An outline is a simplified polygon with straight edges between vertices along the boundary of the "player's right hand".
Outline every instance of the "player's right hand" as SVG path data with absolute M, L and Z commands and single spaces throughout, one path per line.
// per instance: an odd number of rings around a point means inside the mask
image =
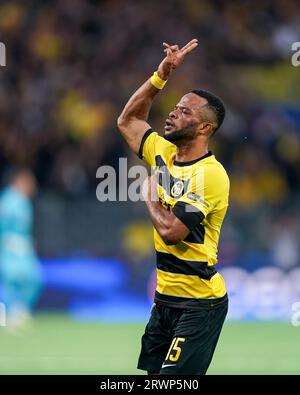
M 185 58 L 192 50 L 198 46 L 198 39 L 194 39 L 181 48 L 177 45 L 170 45 L 166 43 L 163 43 L 164 49 L 166 56 L 160 64 L 158 68 L 157 72 L 160 78 L 167 80 L 173 70 L 179 66 Z

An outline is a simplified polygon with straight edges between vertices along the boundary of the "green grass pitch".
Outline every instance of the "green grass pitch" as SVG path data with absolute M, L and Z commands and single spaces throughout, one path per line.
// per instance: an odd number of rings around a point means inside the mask
M 0 327 L 0 374 L 95 374 L 99 375 L 118 374 L 144 374 L 135 368 L 140 346 L 140 339 L 144 328 L 144 324 L 122 324 L 80 323 L 72 320 L 66 316 L 52 315 L 38 315 L 31 326 L 20 332 L 10 332 L 4 327 Z M 224 328 L 211 365 L 208 374 L 300 374 L 300 327 L 294 327 L 290 324 L 278 323 L 226 323 Z

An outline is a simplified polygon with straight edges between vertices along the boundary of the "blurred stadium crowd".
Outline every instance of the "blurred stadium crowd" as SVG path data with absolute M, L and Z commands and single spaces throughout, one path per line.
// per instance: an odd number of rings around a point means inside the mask
M 227 169 L 231 178 L 231 207 L 225 224 L 220 249 L 222 262 L 234 262 L 246 251 L 265 251 L 272 262 L 284 268 L 290 268 L 299 264 L 299 242 L 300 222 L 298 213 L 300 206 L 300 69 L 291 65 L 291 44 L 300 40 L 300 2 L 295 0 L 227 1 L 216 0 L 151 2 L 111 0 L 107 1 L 70 0 L 38 1 L 1 1 L 0 16 L 1 41 L 5 43 L 7 51 L 7 67 L 0 69 L 0 164 L 2 174 L 10 164 L 22 164 L 32 168 L 37 177 L 42 194 L 57 193 L 71 205 L 73 200 L 94 196 L 97 184 L 96 169 L 103 164 L 118 166 L 118 157 L 129 157 L 132 164 L 140 163 L 128 150 L 116 130 L 116 119 L 127 98 L 154 70 L 163 56 L 162 41 L 182 44 L 197 36 L 200 49 L 178 70 L 156 102 L 151 115 L 152 123 L 157 130 L 162 130 L 165 117 L 183 93 L 198 87 L 213 91 L 223 98 L 227 106 L 227 119 L 214 141 L 212 150 Z M 126 222 L 124 243 L 136 254 L 138 236 L 147 231 L 147 226 Z M 141 249 L 146 248 L 142 240 Z

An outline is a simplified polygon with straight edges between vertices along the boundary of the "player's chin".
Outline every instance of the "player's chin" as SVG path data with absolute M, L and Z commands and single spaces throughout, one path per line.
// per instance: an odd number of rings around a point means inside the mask
M 179 134 L 178 136 L 178 131 L 176 130 L 171 131 L 173 132 L 168 132 L 163 135 L 163 138 L 168 141 L 172 143 L 174 143 L 178 140 L 179 140 L 181 136 Z
M 164 131 L 164 137 L 168 136 L 175 132 L 176 132 L 176 128 L 173 126 L 165 126 Z

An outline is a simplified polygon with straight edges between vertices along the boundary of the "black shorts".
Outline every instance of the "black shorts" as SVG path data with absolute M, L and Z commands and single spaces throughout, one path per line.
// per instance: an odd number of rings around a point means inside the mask
M 145 370 L 152 373 L 169 374 L 190 374 L 201 375 L 205 374 L 210 364 L 228 309 L 228 301 L 227 296 L 223 303 L 217 307 L 211 308 L 204 308 L 200 310 L 181 309 L 155 304 L 151 311 L 151 316 L 144 333 L 142 337 L 142 347 L 138 363 L 138 369 Z

